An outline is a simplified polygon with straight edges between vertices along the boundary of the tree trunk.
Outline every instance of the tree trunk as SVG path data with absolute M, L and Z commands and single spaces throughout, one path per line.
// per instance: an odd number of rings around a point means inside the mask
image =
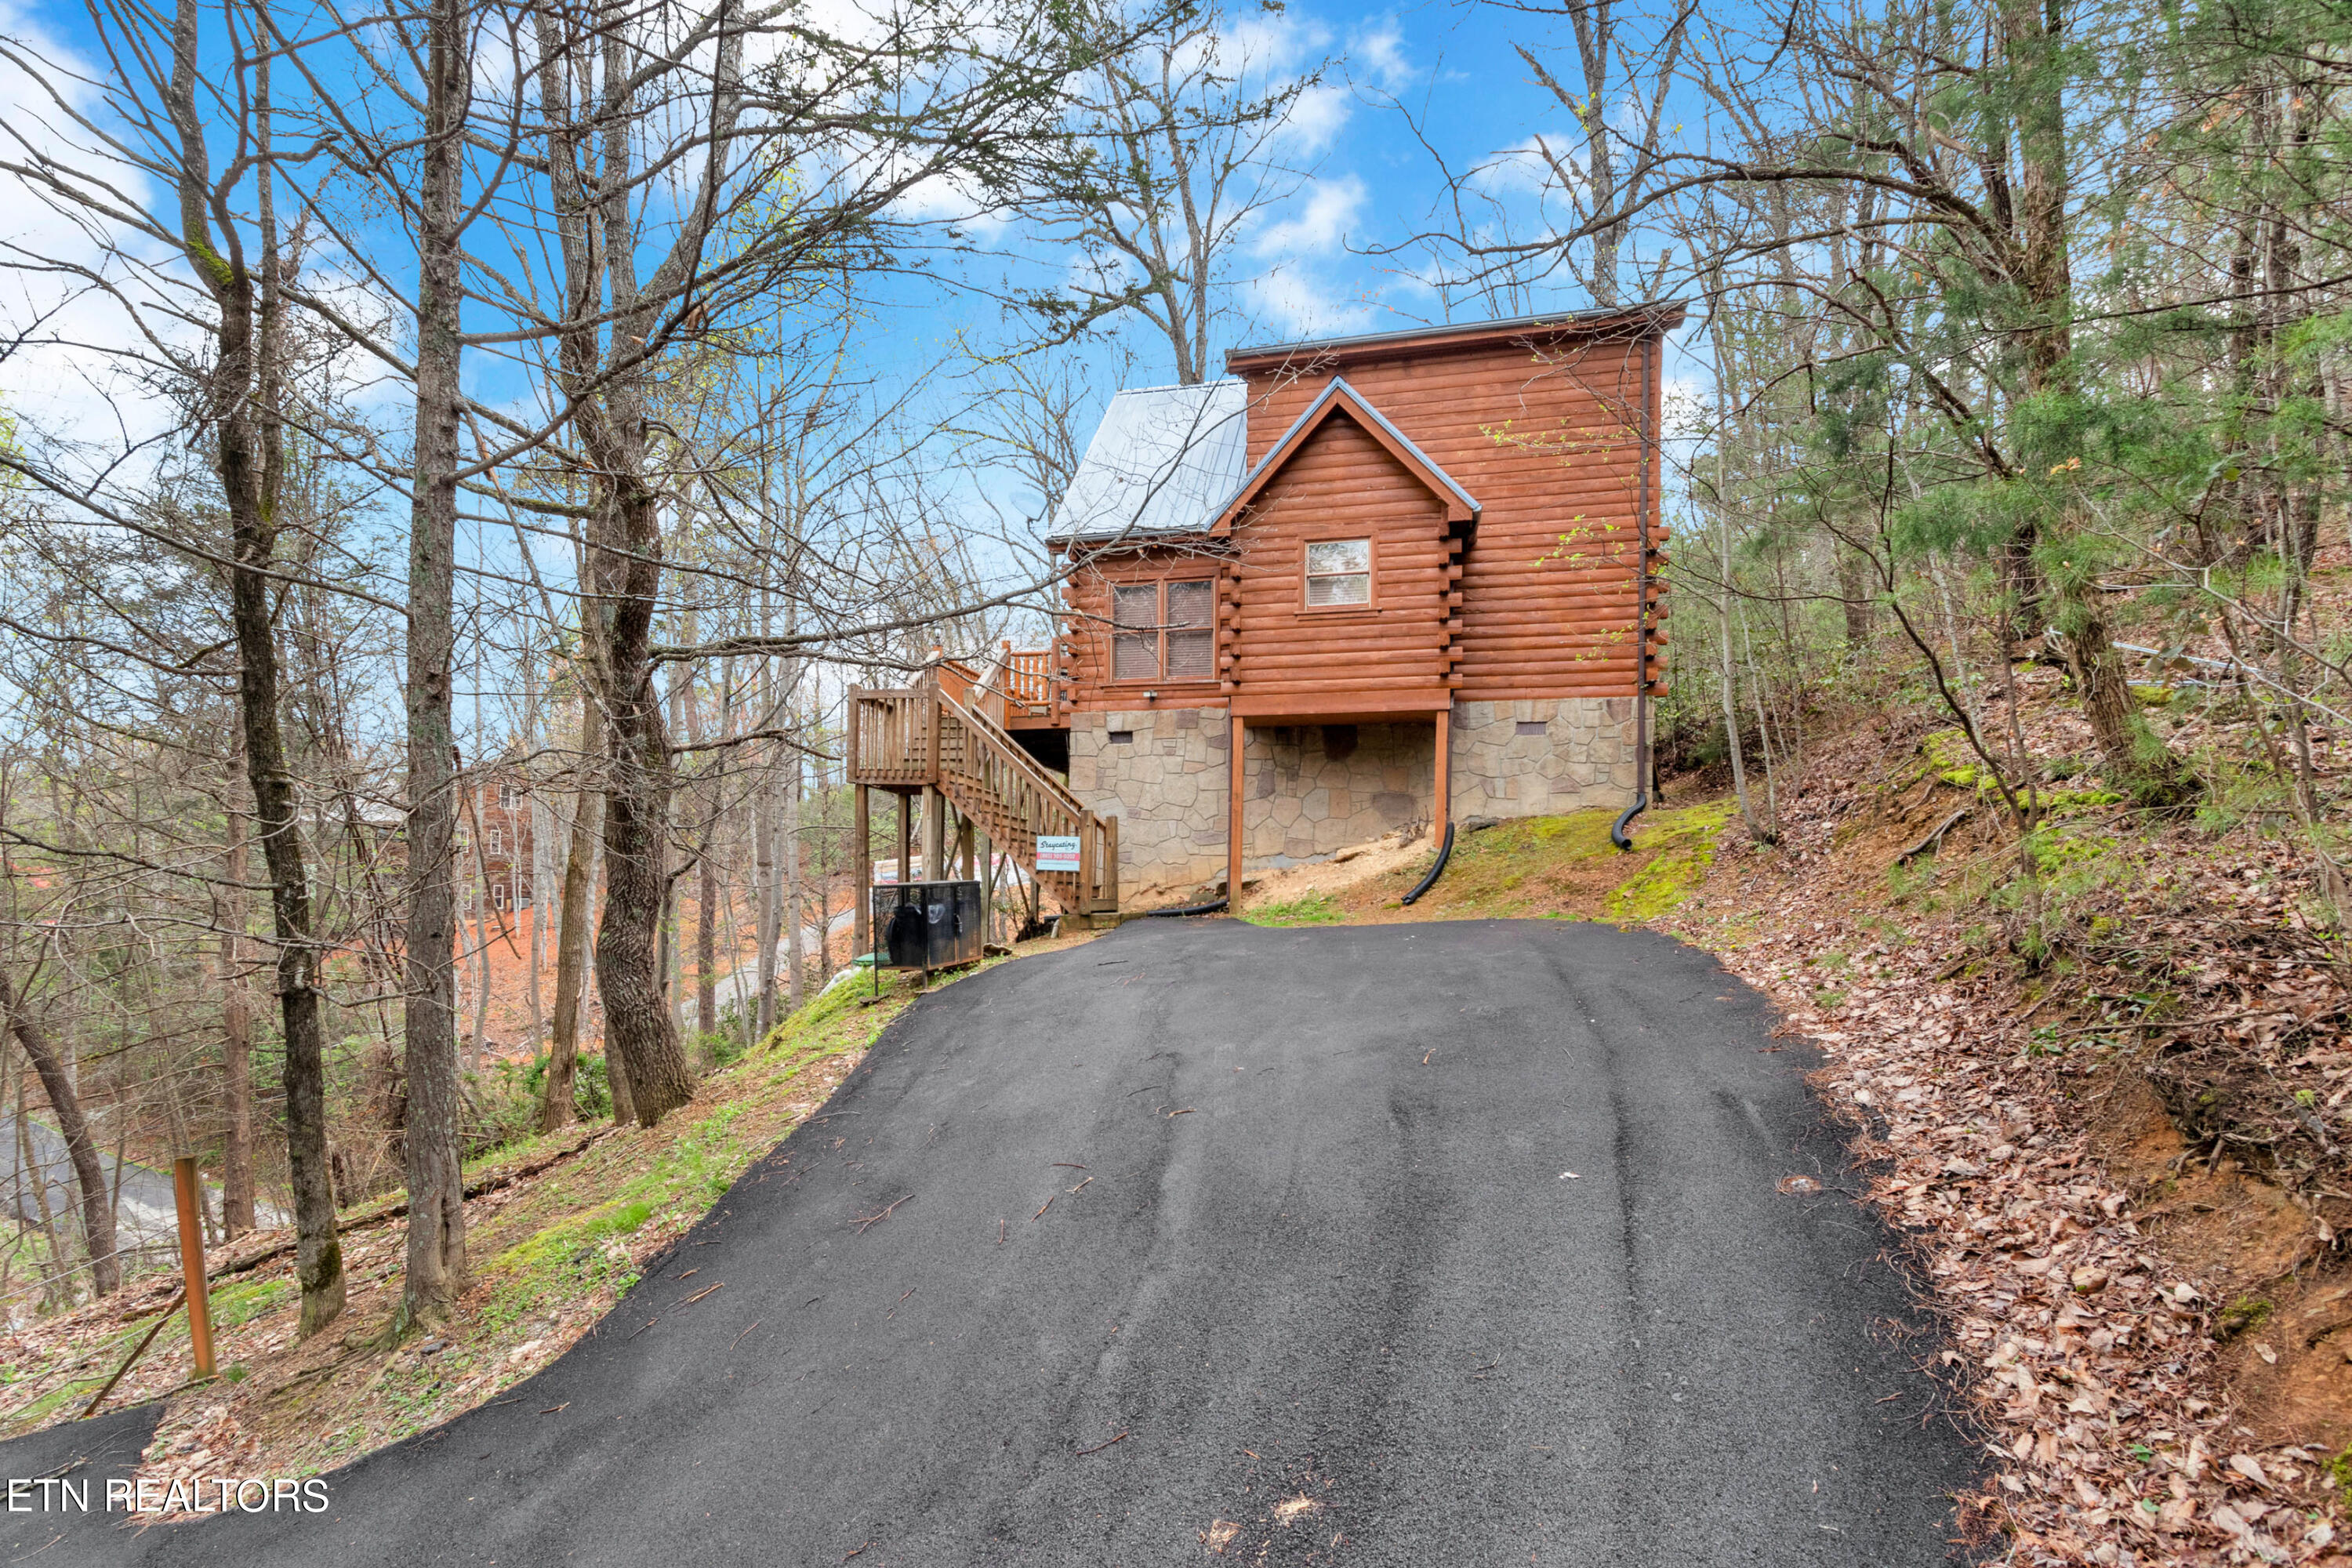
M 457 780 L 454 728 L 454 554 L 460 416 L 460 235 L 464 130 L 471 79 L 467 0 L 433 0 L 428 9 L 425 121 L 419 154 L 415 468 L 413 484 L 407 652 L 408 799 L 405 1053 L 408 1095 L 405 1148 L 409 1205 L 403 1311 L 409 1321 L 446 1321 L 464 1289 L 466 1265 L 455 985 Z
M 801 805 L 803 758 L 796 746 L 784 746 L 785 780 L 782 794 L 782 851 L 788 1002 L 795 1013 L 803 1005 L 805 980 L 803 883 L 801 859 Z
M 1862 654 L 1868 647 L 1872 627 L 1872 607 L 1870 596 L 1871 562 L 1861 550 L 1841 540 L 1832 540 L 1844 624 L 1846 647 L 1850 654 Z
M 211 411 L 231 545 L 227 574 L 233 636 L 238 650 L 240 728 L 256 821 L 272 888 L 278 985 L 284 1037 L 289 1157 L 298 1235 L 297 1274 L 301 1294 L 299 1331 L 308 1336 L 341 1313 L 344 1291 L 325 1135 L 322 1045 L 309 881 L 278 711 L 278 668 L 272 582 L 283 468 L 274 188 L 268 163 L 271 110 L 267 66 L 257 68 L 254 117 L 264 174 L 256 184 L 264 261 L 257 321 L 255 280 L 241 260 L 230 260 L 209 235 L 211 188 L 194 110 L 199 67 L 199 10 L 194 0 L 181 0 L 174 13 L 172 78 L 166 93 L 187 149 L 179 178 L 188 260 L 217 306 Z M 226 249 L 242 257 L 232 233 Z
M 245 973 L 244 940 L 247 920 L 247 901 L 242 884 L 250 873 L 245 816 L 234 798 L 243 767 L 242 746 L 233 744 L 230 779 L 225 791 L 226 827 L 221 922 L 220 960 L 223 988 L 223 1095 L 225 1101 L 223 1220 L 228 1237 L 254 1229 L 257 1226 L 251 1082 L 252 998 Z
M 608 1059 L 617 1056 L 625 1070 L 635 1119 L 648 1129 L 691 1097 L 694 1081 L 665 1001 L 657 940 L 667 889 L 667 832 L 671 790 L 667 737 L 646 658 L 654 589 L 648 583 L 620 605 L 614 619 L 612 668 L 622 681 L 613 704 L 605 824 L 606 896 L 597 939 L 597 965 Z M 625 510 L 643 514 L 644 523 L 627 530 L 635 558 L 623 569 L 625 578 L 658 576 L 658 569 L 645 558 L 659 545 L 651 495 L 630 501 Z
M 576 794 L 564 878 L 558 949 L 551 1058 L 541 1087 L 541 1128 L 549 1132 L 576 1119 L 574 1079 L 586 977 L 588 923 L 594 895 L 595 847 L 601 829 L 603 794 L 597 780 L 596 763 L 604 748 L 601 713 L 592 693 L 583 692 L 579 742 L 580 788 Z
M 2144 805 L 2162 807 L 2179 805 L 2198 793 L 2199 784 L 2193 773 L 2149 728 L 2138 710 L 2118 654 L 2111 644 L 2103 619 L 2080 607 L 2070 617 L 2074 624 L 2064 640 L 2065 654 L 2079 700 L 2099 745 L 2112 781 L 2125 787 Z
M 84 1237 L 90 1260 L 94 1292 L 102 1296 L 120 1290 L 121 1282 L 113 1217 L 100 1155 L 61 1056 L 16 994 L 6 971 L 0 969 L 0 1016 L 4 1015 L 41 1081 L 67 1148 L 81 1196 Z M 37 1171 L 34 1180 L 45 1185 L 45 1176 Z M 53 1257 L 53 1263 L 62 1266 L 62 1258 Z
M 696 1000 L 698 1028 L 707 1035 L 716 1035 L 719 1029 L 716 982 L 716 958 L 719 889 L 715 849 L 716 827 L 714 798 L 711 817 L 706 820 L 698 870 L 696 944 L 697 991 Z
M 775 858 L 776 837 L 777 760 L 773 742 L 762 742 L 763 756 L 753 800 L 758 942 L 758 1038 L 764 1040 L 776 1023 L 776 952 L 781 934 L 782 900 Z M 773 727 L 772 658 L 762 657 L 760 681 L 759 726 Z M 768 630 L 763 614 L 762 631 Z

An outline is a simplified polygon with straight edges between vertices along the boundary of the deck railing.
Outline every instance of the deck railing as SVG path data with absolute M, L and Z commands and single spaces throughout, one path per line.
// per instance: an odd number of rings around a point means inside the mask
M 942 699 L 938 720 L 940 771 L 939 785 L 959 807 L 980 821 L 994 842 L 1009 848 L 1019 862 L 1034 869 L 1039 836 L 1076 837 L 1079 842 L 1079 868 L 1076 874 L 1041 872 L 1043 879 L 1075 909 L 1087 911 L 1117 908 L 1117 820 L 1097 817 L 1000 727 L 976 712 Z
M 1013 650 L 1008 644 L 1002 656 L 1003 687 L 1008 698 L 1015 703 L 1033 706 L 1050 704 L 1052 693 L 1050 649 Z
M 918 786 L 932 782 L 936 775 L 937 702 L 932 689 L 926 686 L 894 689 L 852 688 L 848 693 L 853 728 L 854 783 L 896 787 Z

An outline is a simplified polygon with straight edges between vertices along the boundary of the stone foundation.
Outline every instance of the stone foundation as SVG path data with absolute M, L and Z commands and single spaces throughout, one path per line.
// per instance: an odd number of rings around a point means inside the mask
M 1150 897 L 1151 892 L 1190 888 L 1223 878 L 1227 850 L 1229 719 L 1223 709 L 1171 709 L 1072 715 L 1069 787 L 1096 815 L 1118 817 L 1121 905 L 1168 901 Z M 1108 738 L 1116 732 L 1132 737 L 1116 743 Z
M 1627 697 L 1456 703 L 1452 722 L 1453 815 L 1456 820 L 1480 816 L 1502 818 L 1562 814 L 1598 806 L 1618 808 L 1630 805 L 1636 786 L 1634 699 Z M 1524 726 L 1542 725 L 1540 733 L 1521 733 Z
M 1397 828 L 1427 823 L 1433 813 L 1433 725 L 1425 722 L 1274 726 L 1246 730 L 1244 821 L 1245 867 L 1280 867 L 1314 859 Z
M 1226 858 L 1228 716 L 1223 709 L 1159 709 L 1073 716 L 1070 788 L 1092 811 L 1119 819 L 1121 903 L 1144 908 L 1222 879 Z M 1399 828 L 1427 825 L 1433 813 L 1433 728 L 1424 722 L 1271 726 L 1246 731 L 1244 816 L 1245 865 L 1252 868 L 1297 865 Z M 1635 785 L 1633 700 L 1616 698 L 1459 703 L 1451 721 L 1453 816 L 1508 818 L 1629 805 Z

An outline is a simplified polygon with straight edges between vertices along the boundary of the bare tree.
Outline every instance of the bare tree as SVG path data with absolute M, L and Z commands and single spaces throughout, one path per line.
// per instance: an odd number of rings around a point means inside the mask
M 1120 12 L 1103 12 L 1093 24 L 1104 39 L 1100 62 L 1079 84 L 1070 118 L 1086 156 L 1075 174 L 1025 204 L 1043 237 L 1076 246 L 1087 258 L 1087 268 L 1063 289 L 1032 300 L 1064 332 L 1079 332 L 1125 311 L 1139 315 L 1167 342 L 1177 383 L 1195 385 L 1213 374 L 1212 345 L 1220 318 L 1234 306 L 1234 259 L 1264 214 L 1298 191 L 1307 172 L 1288 159 L 1293 114 L 1302 97 L 1320 86 L 1328 62 L 1286 74 L 1252 57 L 1233 12 L 1202 5 L 1165 30 L 1124 48 L 1116 34 L 1129 25 Z

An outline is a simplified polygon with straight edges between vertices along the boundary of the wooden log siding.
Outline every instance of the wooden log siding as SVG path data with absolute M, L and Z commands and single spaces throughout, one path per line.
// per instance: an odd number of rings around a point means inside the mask
M 1559 333 L 1547 340 L 1329 352 L 1310 362 L 1234 363 L 1250 384 L 1249 459 L 1254 465 L 1338 374 L 1475 498 L 1483 508 L 1459 577 L 1454 699 L 1475 701 L 1633 694 L 1637 688 L 1637 579 L 1643 404 L 1655 407 L 1638 341 L 1605 341 Z M 1408 660 L 1362 665 L 1373 650 L 1336 634 L 1326 643 L 1321 670 L 1312 679 L 1287 664 L 1278 678 L 1301 693 L 1346 689 L 1355 669 L 1411 670 L 1418 686 L 1428 668 Z M 1262 668 L 1246 654 L 1253 626 L 1244 592 L 1241 693 L 1257 692 Z M 1651 538 L 1663 542 L 1656 476 L 1651 479 Z M 1256 549 L 1244 539 L 1244 581 L 1256 574 Z M 1412 563 L 1425 587 L 1430 562 L 1425 552 Z M 1383 481 L 1382 500 L 1407 499 Z
M 1353 710 L 1434 711 L 1450 700 L 1453 662 L 1450 595 L 1457 572 L 1459 542 L 1449 528 L 1443 501 L 1345 411 L 1333 413 L 1266 483 L 1232 530 L 1241 550 L 1235 572 L 1237 609 L 1222 670 L 1236 712 L 1251 714 Z M 1308 608 L 1305 602 L 1305 554 L 1311 542 L 1344 538 L 1371 540 L 1370 603 L 1362 607 Z

